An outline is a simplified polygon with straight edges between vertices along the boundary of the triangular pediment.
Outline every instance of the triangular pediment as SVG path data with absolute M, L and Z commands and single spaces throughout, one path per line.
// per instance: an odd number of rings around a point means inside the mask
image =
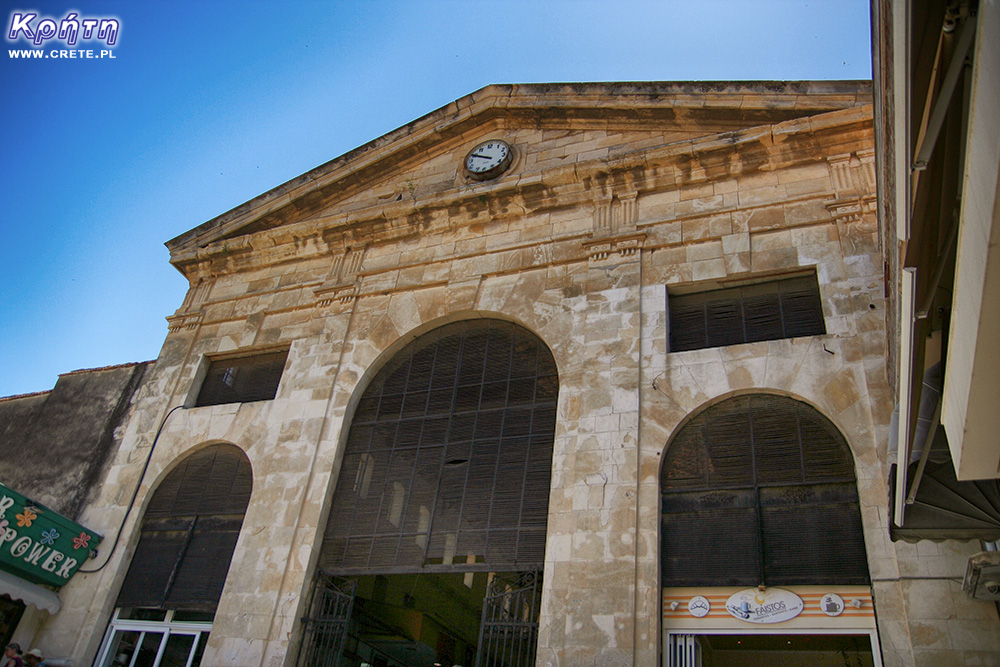
M 700 143 L 733 142 L 742 132 L 870 104 L 870 84 L 863 82 L 717 82 L 657 83 L 625 83 L 490 85 L 293 179 L 166 243 L 177 268 L 205 254 L 203 250 L 238 238 L 312 220 L 387 217 L 422 206 L 426 201 L 481 196 L 476 193 L 529 183 L 585 177 L 584 172 L 627 161 L 630 154 L 689 152 Z M 471 180 L 463 165 L 467 153 L 480 142 L 496 138 L 511 144 L 516 157 L 508 170 L 489 182 Z

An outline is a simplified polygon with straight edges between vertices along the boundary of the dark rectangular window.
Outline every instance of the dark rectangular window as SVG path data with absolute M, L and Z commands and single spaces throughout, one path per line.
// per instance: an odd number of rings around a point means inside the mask
M 694 293 L 668 296 L 669 328 L 669 351 L 674 352 L 785 338 L 825 334 L 825 327 L 817 279 L 814 275 Z
M 196 401 L 196 406 L 202 406 L 273 399 L 280 381 L 288 351 L 282 351 L 243 357 L 212 360 Z

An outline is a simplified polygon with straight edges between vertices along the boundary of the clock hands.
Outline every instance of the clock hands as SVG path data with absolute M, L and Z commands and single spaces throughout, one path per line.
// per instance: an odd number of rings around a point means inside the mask
M 509 166 L 512 158 L 511 147 L 505 142 L 498 140 L 491 140 L 475 145 L 466 156 L 464 166 L 466 174 L 472 179 L 481 181 L 494 178 L 504 172 Z

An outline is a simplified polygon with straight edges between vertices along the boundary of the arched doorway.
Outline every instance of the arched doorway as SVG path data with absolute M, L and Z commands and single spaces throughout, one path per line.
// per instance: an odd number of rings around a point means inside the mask
M 670 667 L 716 667 L 763 662 L 812 665 L 878 664 L 872 645 L 874 630 L 865 547 L 852 455 L 844 437 L 830 421 L 808 404 L 784 396 L 755 394 L 730 398 L 705 409 L 682 426 L 668 448 L 661 470 L 661 571 L 664 594 L 664 663 Z
M 509 665 L 533 665 L 547 514 L 558 383 L 554 358 L 539 337 L 511 322 L 487 319 L 454 322 L 424 334 L 393 356 L 368 385 L 354 413 L 319 560 L 319 572 L 299 654 L 298 665 L 370 665 L 420 667 L 441 664 L 491 664 L 492 653 L 505 653 Z
M 151 498 L 144 515 L 137 547 L 117 600 L 114 615 L 95 664 L 104 667 L 115 665 L 141 665 L 152 667 L 175 665 L 197 667 L 200 663 L 232 558 L 252 489 L 252 473 L 249 460 L 241 449 L 231 444 L 219 444 L 204 448 L 187 457 L 163 479 Z

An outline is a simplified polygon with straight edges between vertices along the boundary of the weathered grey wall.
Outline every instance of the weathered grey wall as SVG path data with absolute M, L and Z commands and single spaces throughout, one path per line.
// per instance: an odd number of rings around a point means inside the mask
M 60 376 L 54 388 L 48 392 L 0 399 L 0 481 L 16 491 L 70 518 L 76 519 L 105 475 L 107 465 L 116 449 L 115 431 L 123 423 L 135 393 L 152 361 L 105 368 L 74 372 Z

